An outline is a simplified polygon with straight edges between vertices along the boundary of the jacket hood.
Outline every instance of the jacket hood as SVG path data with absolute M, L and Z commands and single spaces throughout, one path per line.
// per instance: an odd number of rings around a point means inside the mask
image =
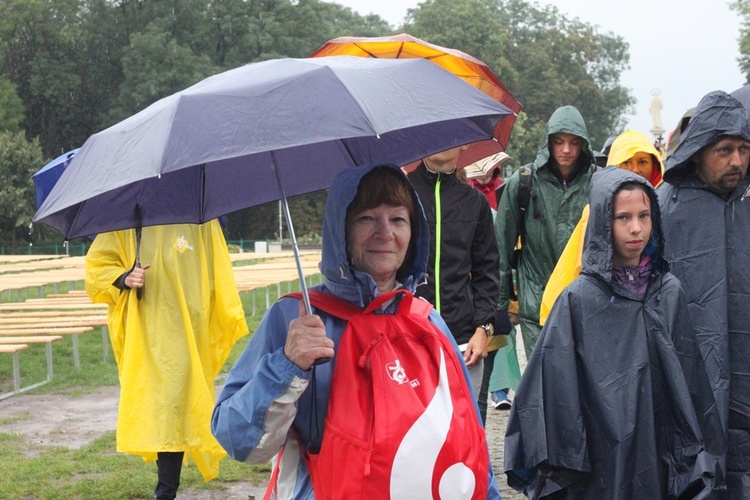
M 550 158 L 549 143 L 549 139 L 551 135 L 559 133 L 565 133 L 574 135 L 580 137 L 584 140 L 581 150 L 581 155 L 587 157 L 586 165 L 591 164 L 594 159 L 594 155 L 591 149 L 589 135 L 583 118 L 579 111 L 574 106 L 569 105 L 558 108 L 552 115 L 545 128 L 545 131 L 541 140 L 536 158 L 533 165 L 538 168 L 548 163 Z
M 725 92 L 721 91 L 714 91 L 703 97 L 696 108 L 693 116 L 685 129 L 682 133 L 679 145 L 667 160 L 665 180 L 671 183 L 684 176 L 692 169 L 693 162 L 691 158 L 705 147 L 716 142 L 725 136 L 737 136 L 750 141 L 750 127 L 747 112 L 739 101 Z
M 590 200 L 590 214 L 585 239 L 581 273 L 597 276 L 607 282 L 611 281 L 613 249 L 613 241 L 612 234 L 615 192 L 624 184 L 633 182 L 641 184 L 645 187 L 651 201 L 652 233 L 644 252 L 651 256 L 654 269 L 663 272 L 668 271 L 668 266 L 663 256 L 664 252 L 664 240 L 662 231 L 660 210 L 656 193 L 650 183 L 641 176 L 615 166 L 609 166 L 594 173 L 592 177 Z
M 417 229 L 412 234 L 413 249 L 411 255 L 411 262 L 405 275 L 398 278 L 401 283 L 401 288 L 414 292 L 417 284 L 421 281 L 426 273 L 429 248 L 429 228 L 425 214 L 416 192 L 400 168 L 394 165 L 380 164 L 346 169 L 335 178 L 328 193 L 324 215 L 322 256 L 319 268 L 325 277 L 325 285 L 337 296 L 362 307 L 366 306 L 378 293 L 377 286 L 371 275 L 352 268 L 347 258 L 345 224 L 347 209 L 356 196 L 358 187 L 362 178 L 373 169 L 379 167 L 391 168 L 398 171 L 413 197 L 418 220 L 412 225 Z
M 645 135 L 640 132 L 632 130 L 628 130 L 617 136 L 611 146 L 607 162 L 607 165 L 613 165 L 617 166 L 633 157 L 637 152 L 644 152 L 651 155 L 655 166 L 649 181 L 653 187 L 657 187 L 661 182 L 663 177 L 664 167 L 661 157 L 658 151 Z

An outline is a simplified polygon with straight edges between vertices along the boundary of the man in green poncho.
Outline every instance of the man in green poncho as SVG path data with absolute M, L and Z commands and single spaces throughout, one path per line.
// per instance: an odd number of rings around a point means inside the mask
M 526 356 L 530 357 L 541 330 L 539 323 L 539 309 L 544 288 L 589 198 L 590 179 L 595 167 L 586 125 L 579 111 L 574 106 L 562 106 L 555 111 L 548 122 L 535 161 L 529 165 L 531 172 L 531 195 L 525 217 L 525 234 L 522 239 L 523 245 L 521 256 L 517 267 L 517 279 L 519 303 L 519 317 Z M 495 226 L 500 252 L 500 283 L 508 283 L 511 270 L 511 263 L 516 245 L 522 216 L 518 203 L 520 169 L 510 177 L 500 202 Z M 507 310 L 510 290 L 502 286 L 498 310 Z

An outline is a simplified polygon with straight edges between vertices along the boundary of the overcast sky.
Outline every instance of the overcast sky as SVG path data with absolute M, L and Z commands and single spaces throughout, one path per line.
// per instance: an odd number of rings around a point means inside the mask
M 637 99 L 635 115 L 628 116 L 628 127 L 646 133 L 650 138 L 652 125 L 649 109 L 653 89 L 660 90 L 663 103 L 662 116 L 665 129 L 672 129 L 686 109 L 696 105 L 702 96 L 710 91 L 719 89 L 731 92 L 745 83 L 737 62 L 738 56 L 739 19 L 724 0 L 713 2 L 693 0 L 634 0 L 614 2 L 595 0 L 543 0 L 539 5 L 554 5 L 565 15 L 598 26 L 601 33 L 611 32 L 624 38 L 629 45 L 631 69 L 622 75 L 621 84 L 630 89 L 633 96 Z M 415 0 L 333 0 L 362 14 L 376 13 L 394 26 L 400 26 L 408 8 L 415 8 L 419 2 Z

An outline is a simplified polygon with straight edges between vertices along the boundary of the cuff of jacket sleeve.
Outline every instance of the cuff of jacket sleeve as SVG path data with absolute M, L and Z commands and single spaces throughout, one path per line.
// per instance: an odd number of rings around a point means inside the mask
M 121 290 L 129 290 L 132 288 L 125 284 L 125 280 L 127 276 L 129 276 L 132 270 L 129 270 L 124 273 L 118 277 L 118 279 L 112 285 Z
M 311 377 L 311 370 L 303 370 L 288 359 L 284 352 L 283 347 L 271 356 L 276 357 L 278 354 L 278 359 L 272 360 L 272 363 L 282 372 L 289 375 L 298 377 L 307 380 Z

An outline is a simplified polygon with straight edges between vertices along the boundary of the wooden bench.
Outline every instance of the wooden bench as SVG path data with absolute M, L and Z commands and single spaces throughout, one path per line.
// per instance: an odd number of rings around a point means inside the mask
M 4 319 L 9 318 L 53 317 L 58 318 L 73 317 L 106 316 L 107 311 L 106 308 L 102 308 L 79 310 L 54 310 L 36 309 L 32 309 L 20 311 L 0 311 L 0 318 Z
M 0 327 L 0 337 L 27 336 L 55 336 L 70 335 L 72 340 L 72 348 L 75 368 L 80 370 L 80 360 L 78 344 L 78 334 L 86 333 L 94 330 L 93 327 L 73 327 L 51 328 L 10 328 Z
M 53 367 L 51 343 L 62 340 L 63 336 L 43 335 L 41 336 L 7 336 L 0 337 L 0 353 L 8 353 L 12 354 L 13 372 L 13 391 L 0 395 L 0 400 L 4 399 L 16 394 L 30 390 L 45 384 L 51 381 L 53 376 Z M 46 380 L 24 387 L 21 384 L 19 352 L 28 349 L 28 344 L 44 344 L 46 352 L 46 365 L 47 371 Z
M 73 303 L 65 303 L 55 302 L 55 298 L 45 302 L 26 303 L 26 302 L 0 303 L 0 310 L 7 311 L 43 310 L 45 309 L 50 310 L 79 310 L 100 310 L 106 312 L 107 308 L 106 304 L 101 304 L 85 303 L 81 304 Z
M 34 316 L 6 318 L 0 313 L 0 331 L 7 330 L 38 330 L 44 328 L 52 328 L 56 329 L 63 328 L 94 327 L 101 327 L 102 339 L 102 359 L 106 362 L 108 358 L 109 348 L 109 336 L 107 320 L 106 316 L 99 315 L 67 316 L 54 318 L 47 316 Z
M 12 392 L 0 395 L 0 400 L 7 398 L 19 392 L 21 388 L 20 369 L 19 352 L 28 349 L 28 345 L 24 344 L 9 344 L 5 345 L 0 345 L 0 353 L 12 353 L 13 390 Z

